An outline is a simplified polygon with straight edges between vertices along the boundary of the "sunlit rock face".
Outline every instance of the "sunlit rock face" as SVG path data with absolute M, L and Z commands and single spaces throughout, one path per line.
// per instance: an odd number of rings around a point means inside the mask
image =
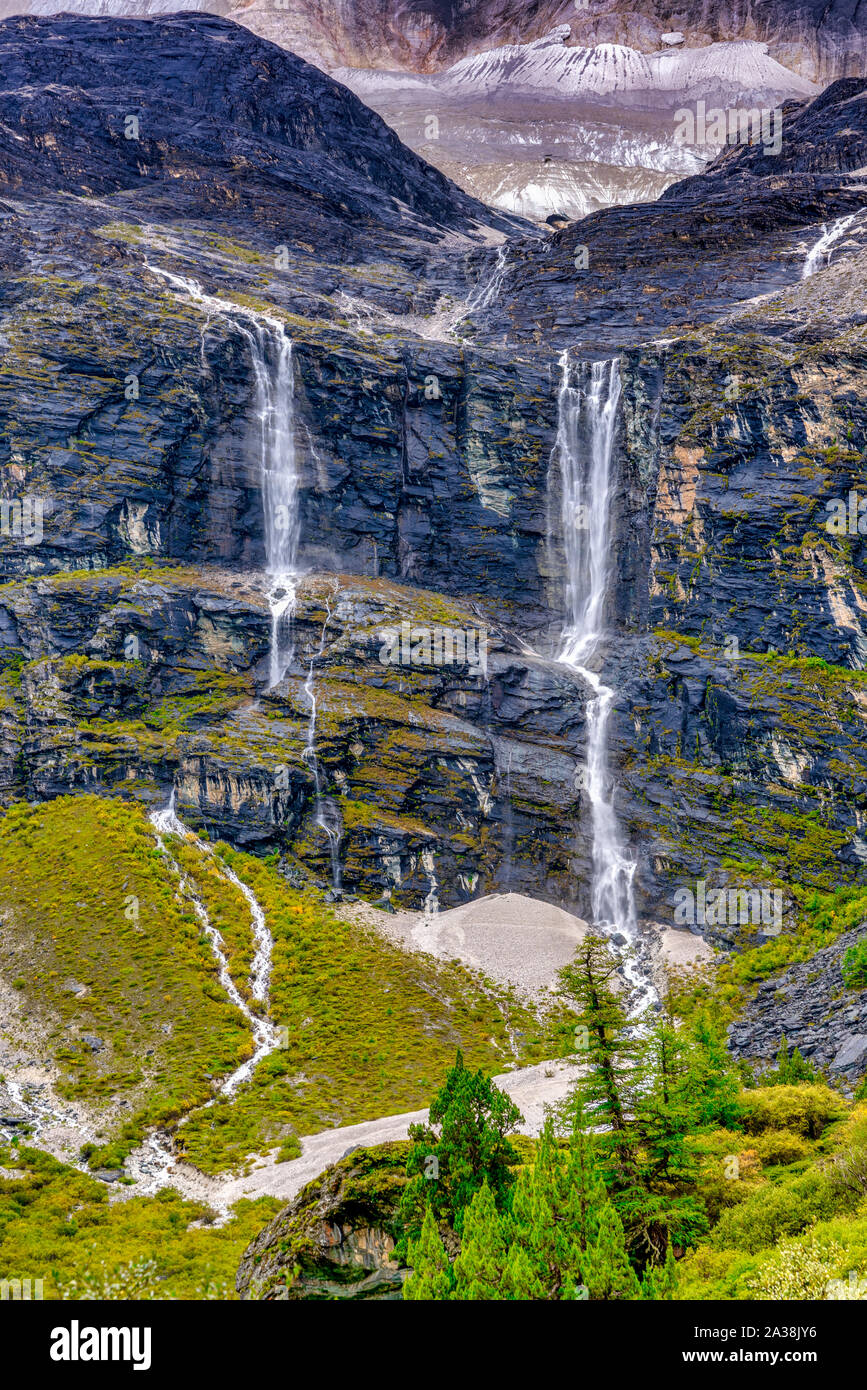
M 339 857 L 344 890 L 414 908 L 508 889 L 586 911 L 592 868 L 592 812 L 578 774 L 586 757 L 588 684 L 557 659 L 568 577 L 558 448 L 560 356 L 620 358 L 622 391 L 613 440 L 610 567 L 599 672 L 616 695 L 608 730 L 613 805 L 635 859 L 639 914 L 667 921 L 675 887 L 726 872 L 733 842 L 756 876 L 782 874 L 829 884 L 863 875 L 865 606 L 860 531 L 837 537 L 824 527 L 826 503 L 859 490 L 864 448 L 865 80 L 848 79 L 789 110 L 782 152 L 739 146 L 651 202 L 605 210 L 550 234 L 473 200 L 402 144 L 375 113 L 322 72 L 218 16 L 158 20 L 12 19 L 0 26 L 0 462 L 5 497 L 45 501 L 40 527 L 7 525 L 1 538 L 2 796 L 38 799 L 84 788 L 163 805 L 174 786 L 179 813 L 200 831 L 271 853 L 327 886 L 334 868 L 315 808 L 326 797 L 339 812 Z M 272 682 L 261 441 L 252 325 L 278 320 L 292 339 L 299 579 L 285 667 Z M 436 662 L 423 634 L 437 627 L 486 638 L 486 666 Z M 824 228 L 850 216 L 845 235 L 807 279 L 802 271 Z M 410 628 L 408 661 L 382 634 Z
M 787 100 L 813 95 L 817 88 L 771 58 L 766 44 L 750 41 L 647 54 L 626 46 L 607 43 L 588 48 L 573 45 L 570 26 L 564 24 L 533 43 L 499 47 L 468 57 L 436 76 L 343 68 L 334 73 L 383 116 L 405 142 L 475 195 L 492 204 L 541 222 L 556 213 L 575 220 L 603 206 L 652 200 L 679 177 L 700 171 L 722 145 L 709 122 L 686 132 L 678 115 L 686 104 L 708 110 L 772 110 Z

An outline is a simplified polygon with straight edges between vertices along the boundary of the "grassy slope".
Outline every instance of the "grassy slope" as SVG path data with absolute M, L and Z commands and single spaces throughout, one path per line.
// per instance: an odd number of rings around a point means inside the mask
M 175 1116 L 210 1096 L 209 1074 L 226 1073 L 250 1052 L 248 1024 L 222 993 L 210 948 L 189 905 L 176 900 L 176 887 L 141 807 L 89 797 L 64 798 L 41 806 L 14 805 L 0 821 L 0 907 L 4 919 L 0 972 L 22 992 L 24 1019 L 42 1057 L 60 1066 L 63 1095 L 94 1101 L 126 1099 L 141 1118 L 151 1122 Z M 104 1044 L 96 1053 L 82 1040 L 86 1032 Z M 76 984 L 88 987 L 82 998 L 74 992 Z
M 110 1203 L 105 1185 L 37 1150 L 0 1146 L 0 1170 L 17 1176 L 0 1178 L 0 1279 L 42 1279 L 44 1298 L 235 1298 L 234 1276 L 244 1248 L 282 1205 L 276 1198 L 239 1202 L 225 1226 L 215 1227 L 208 1209 L 167 1190 L 157 1196 Z
M 42 1055 L 60 1066 L 64 1093 L 84 1100 L 129 1099 L 131 1118 L 110 1131 L 92 1161 L 117 1166 L 148 1124 L 176 1118 L 212 1095 L 212 1078 L 227 1074 L 251 1047 L 248 1024 L 223 997 L 209 945 L 189 904 L 177 902 L 177 879 L 160 853 L 141 806 L 82 795 L 32 807 L 15 805 L 0 822 L 0 906 L 5 918 L 0 973 L 21 988 L 31 1035 L 42 1038 Z M 287 1030 L 287 1046 L 270 1056 L 233 1100 L 192 1116 L 177 1136 L 189 1158 L 210 1173 L 239 1164 L 250 1154 L 281 1145 L 284 1158 L 298 1152 L 296 1135 L 423 1106 L 460 1046 L 471 1064 L 496 1073 L 514 1059 L 534 1061 L 558 1051 L 558 1036 L 515 1002 L 479 985 L 467 971 L 404 951 L 335 917 L 317 898 L 289 887 L 274 865 L 220 847 L 236 873 L 252 887 L 265 910 L 275 941 L 270 1013 Z M 213 856 L 172 839 L 170 846 L 226 937 L 233 973 L 242 984 L 251 949 L 249 911 L 239 892 L 219 877 Z M 80 1034 L 95 1034 L 105 1046 L 93 1053 Z M 72 980 L 89 987 L 81 999 L 69 990 Z

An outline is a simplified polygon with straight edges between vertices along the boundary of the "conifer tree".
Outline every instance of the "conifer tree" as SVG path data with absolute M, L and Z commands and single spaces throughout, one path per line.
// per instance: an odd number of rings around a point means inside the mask
M 690 1083 L 690 1043 L 684 1031 L 678 1028 L 670 1012 L 661 1012 L 641 1043 L 643 1084 L 636 1100 L 633 1124 L 641 1154 L 641 1180 L 648 1186 L 660 1179 L 682 1183 L 692 1180 L 696 1170 L 695 1161 L 686 1143 L 686 1138 L 698 1128 L 700 1103 L 696 1086 Z
M 497 1209 L 491 1190 L 485 1180 L 465 1209 L 462 1234 L 461 1251 L 454 1264 L 455 1298 L 469 1300 L 497 1300 L 507 1297 L 505 1275 L 508 1254 L 504 1232 L 504 1221 Z
M 695 1103 L 695 1124 L 697 1129 L 718 1127 L 732 1129 L 739 1128 L 742 1112 L 739 1099 L 740 1083 L 720 1027 L 705 1008 L 697 1014 L 691 1025 L 691 1047 L 689 1057 L 689 1090 Z
M 407 1300 L 446 1300 L 451 1297 L 452 1279 L 448 1257 L 442 1242 L 432 1208 L 428 1204 L 419 1239 L 409 1243 L 408 1262 L 413 1271 L 403 1284 L 403 1298 Z
M 676 1263 L 670 1242 L 668 1243 L 664 1264 L 649 1264 L 644 1272 L 641 1283 L 642 1298 L 646 1300 L 661 1301 L 673 1299 L 677 1288 L 678 1280 Z
M 510 1299 L 525 1301 L 540 1301 L 548 1298 L 549 1294 L 533 1265 L 525 1246 L 516 1242 L 509 1247 L 504 1278 L 504 1286 Z
M 583 1113 L 589 1126 L 601 1128 L 599 1148 L 607 1182 L 633 1183 L 637 1175 L 636 1157 L 629 1131 L 628 1114 L 640 1086 L 640 1076 L 636 1065 L 638 1048 L 630 1034 L 625 1010 L 611 983 L 620 965 L 604 936 L 588 931 L 577 951 L 575 960 L 559 973 L 563 989 L 576 1003 L 578 1026 L 587 1042 L 584 1057 L 588 1074 L 575 1085 L 574 1102 Z
M 449 1070 L 445 1083 L 430 1105 L 428 1124 L 410 1125 L 409 1136 L 414 1142 L 407 1163 L 408 1183 L 401 1201 L 400 1221 L 411 1236 L 419 1231 L 426 1203 L 430 1203 L 438 1220 L 449 1223 L 457 1233 L 461 1232 L 464 1210 L 482 1184 L 486 1181 L 498 1209 L 504 1208 L 515 1179 L 511 1165 L 518 1163 L 518 1155 L 506 1136 L 523 1120 L 517 1105 L 480 1070 L 475 1073 L 466 1068 L 459 1050 L 454 1067 Z
M 789 1054 L 787 1037 L 783 1034 L 776 1058 L 776 1067 L 765 1073 L 761 1079 L 763 1085 L 794 1085 L 804 1082 L 812 1082 L 816 1080 L 816 1073 L 814 1068 L 803 1056 L 797 1047 Z
M 588 1290 L 590 1299 L 609 1300 L 635 1300 L 641 1297 L 640 1284 L 629 1260 L 623 1227 L 614 1205 L 609 1200 L 600 1213 L 598 1236 L 593 1246 L 586 1252 L 584 1260 L 584 1283 Z

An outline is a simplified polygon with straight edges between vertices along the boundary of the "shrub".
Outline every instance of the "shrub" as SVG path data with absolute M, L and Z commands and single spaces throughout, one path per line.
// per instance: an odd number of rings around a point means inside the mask
M 745 1283 L 757 1300 L 819 1300 L 828 1297 L 828 1285 L 845 1258 L 844 1246 L 833 1240 L 822 1243 L 814 1234 L 802 1241 L 782 1240 L 778 1248 Z
M 813 1170 L 779 1186 L 767 1183 L 750 1194 L 744 1202 L 724 1210 L 711 1236 L 711 1244 L 718 1248 L 732 1248 L 754 1253 L 772 1246 L 781 1238 L 800 1234 L 817 1219 L 831 1217 L 839 1208 L 839 1200 L 824 1175 Z
M 768 1130 L 780 1130 L 794 1133 L 813 1139 L 819 1138 L 827 1125 L 842 1118 L 846 1112 L 845 1101 L 835 1092 L 821 1083 L 807 1086 L 791 1086 L 781 1085 L 766 1087 L 743 1093 L 744 1126 L 749 1134 L 760 1134 Z
M 798 1162 L 808 1157 L 811 1151 L 809 1143 L 799 1134 L 786 1130 L 772 1130 L 756 1137 L 755 1150 L 764 1166 L 786 1165 Z
M 841 966 L 841 971 L 844 981 L 849 988 L 862 988 L 867 987 L 867 935 L 860 938 L 856 945 L 849 947 L 845 953 Z

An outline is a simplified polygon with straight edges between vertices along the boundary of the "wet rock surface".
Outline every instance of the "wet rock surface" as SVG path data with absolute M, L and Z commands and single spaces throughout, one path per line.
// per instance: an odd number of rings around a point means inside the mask
M 774 979 L 763 982 L 741 1019 L 729 1027 L 729 1046 L 736 1056 L 770 1063 L 779 1049 L 782 1036 L 786 1038 L 790 1052 L 796 1047 L 812 1064 L 836 1080 L 854 1084 L 863 1073 L 867 1062 L 867 993 L 846 988 L 840 969 L 845 952 L 863 935 L 863 927 L 840 936 L 833 945 L 818 952 L 811 960 L 790 968 Z
M 865 207 L 865 82 L 850 78 L 788 113 L 779 165 L 759 150 L 734 150 L 656 203 L 608 211 L 543 237 L 480 206 L 427 167 L 347 91 L 294 57 L 215 17 L 146 21 L 10 19 L 0 27 L 4 79 L 0 92 L 0 474 L 6 499 L 42 498 L 41 535 L 10 523 L 0 537 L 1 775 L 5 799 L 97 790 L 163 804 L 175 786 L 179 811 L 199 830 L 257 851 L 279 850 L 288 879 L 330 883 L 334 866 L 316 815 L 309 757 L 311 664 L 317 704 L 315 751 L 337 819 L 344 889 L 416 909 L 435 891 L 443 907 L 494 891 L 520 891 L 588 914 L 591 807 L 577 775 L 585 752 L 587 688 L 557 660 L 565 575 L 556 438 L 560 356 L 621 352 L 623 395 L 615 442 L 615 540 L 602 672 L 617 693 L 608 742 L 615 808 L 636 855 L 640 914 L 671 925 L 675 890 L 698 881 L 786 887 L 863 879 L 865 605 L 862 537 L 829 535 L 826 503 L 859 487 L 866 448 L 863 272 L 867 219 L 856 218 L 829 269 L 802 281 L 804 259 L 826 220 Z M 257 315 L 278 319 L 292 337 L 302 583 L 286 679 L 270 690 L 262 495 L 249 334 Z M 383 630 L 407 624 L 487 633 L 487 669 L 382 661 Z M 495 244 L 508 234 L 504 276 L 484 310 L 468 302 L 496 268 Z M 727 947 L 756 936 L 723 922 L 710 934 Z M 575 247 L 588 245 L 588 272 L 575 271 Z

